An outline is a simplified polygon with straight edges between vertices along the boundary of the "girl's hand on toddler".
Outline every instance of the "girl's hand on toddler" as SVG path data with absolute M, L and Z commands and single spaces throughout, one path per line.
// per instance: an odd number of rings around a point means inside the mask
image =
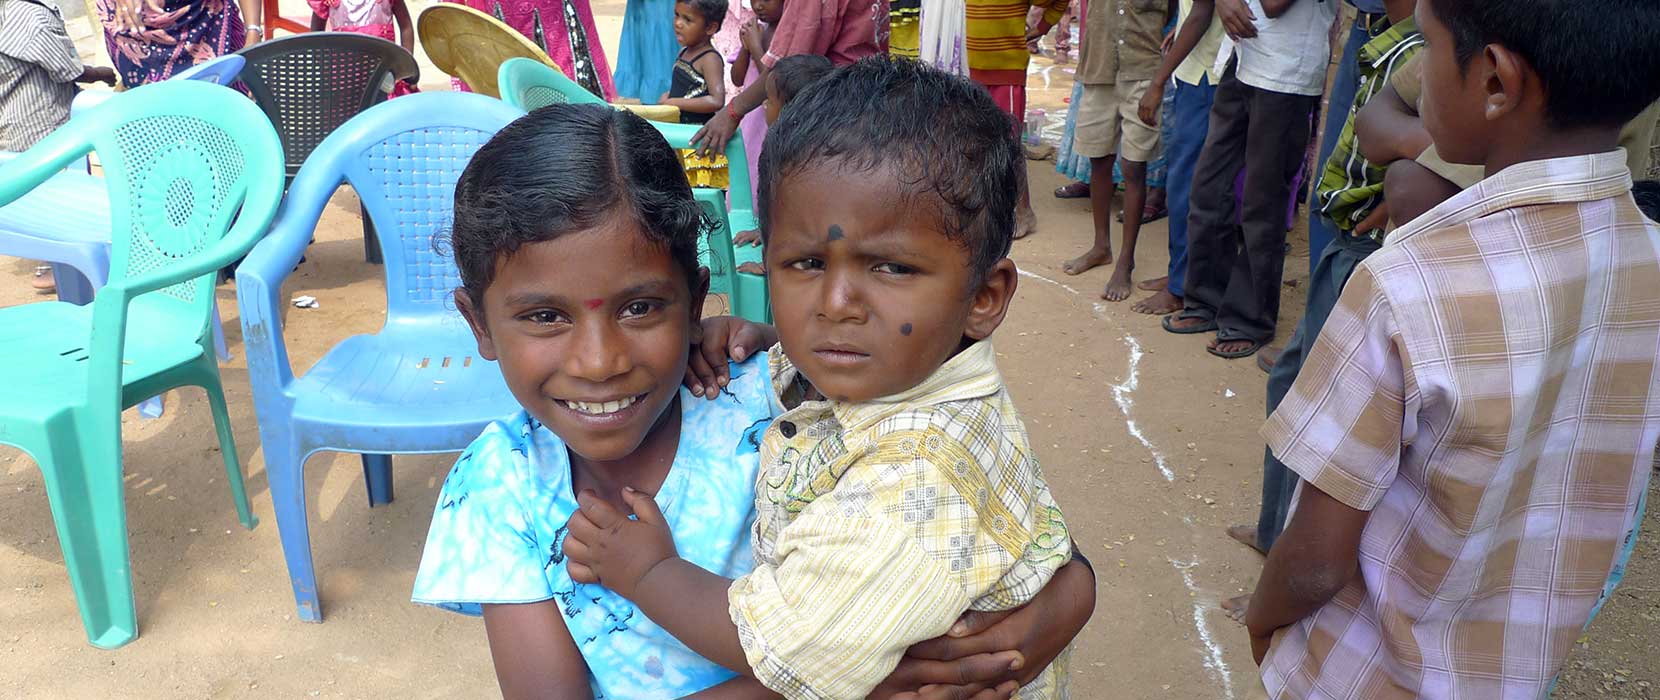
M 687 374 L 683 383 L 693 394 L 714 400 L 729 382 L 728 361 L 743 362 L 756 352 L 770 347 L 777 342 L 776 330 L 769 326 L 730 316 L 705 318 L 701 323 L 701 339 L 695 340 L 688 364 Z
M 622 500 L 633 510 L 636 519 L 632 519 L 588 489 L 577 495 L 580 507 L 567 524 L 568 532 L 563 545 L 569 572 L 575 582 L 601 584 L 627 599 L 632 600 L 640 583 L 657 564 L 678 557 L 670 530 L 653 496 L 625 487 Z

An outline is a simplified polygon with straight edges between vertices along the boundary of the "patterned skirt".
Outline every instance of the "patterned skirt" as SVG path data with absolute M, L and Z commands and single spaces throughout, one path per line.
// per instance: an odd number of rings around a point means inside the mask
M 240 50 L 246 42 L 246 33 L 238 4 L 231 0 L 164 0 L 160 10 L 152 9 L 149 3 L 141 3 L 140 17 L 147 30 L 138 35 L 115 25 L 115 0 L 97 0 L 96 8 L 104 31 L 107 49 L 122 83 L 129 88 L 167 79 L 195 65 Z

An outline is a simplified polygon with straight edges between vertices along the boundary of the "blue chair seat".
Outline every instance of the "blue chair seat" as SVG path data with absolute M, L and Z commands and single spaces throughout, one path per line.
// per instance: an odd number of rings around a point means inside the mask
M 477 435 L 489 421 L 504 417 L 502 410 L 515 404 L 496 364 L 479 357 L 471 334 L 435 340 L 434 335 L 390 332 L 349 337 L 334 347 L 314 367 L 295 380 L 293 420 L 308 424 L 306 431 L 322 447 L 360 452 L 412 453 L 453 451 Z

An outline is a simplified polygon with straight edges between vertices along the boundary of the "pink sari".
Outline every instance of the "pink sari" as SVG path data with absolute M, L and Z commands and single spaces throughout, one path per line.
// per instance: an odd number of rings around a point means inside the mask
M 491 15 L 509 25 L 546 51 L 568 76 L 595 94 L 609 100 L 615 96 L 612 74 L 597 32 L 592 12 L 587 0 L 464 0 L 463 4 Z

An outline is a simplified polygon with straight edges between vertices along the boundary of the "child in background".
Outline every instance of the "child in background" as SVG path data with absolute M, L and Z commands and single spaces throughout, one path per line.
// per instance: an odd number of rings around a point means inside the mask
M 750 536 L 758 458 L 753 436 L 772 421 L 765 353 L 722 368 L 724 390 L 705 402 L 683 388 L 709 278 L 697 264 L 697 246 L 707 226 L 668 145 L 651 125 L 634 115 L 600 106 L 558 105 L 531 113 L 502 130 L 476 154 L 457 184 L 452 246 L 463 284 L 453 298 L 476 336 L 481 356 L 498 363 L 523 412 L 490 425 L 456 462 L 440 492 L 412 599 L 482 617 L 504 697 L 674 698 L 705 690 L 703 697 L 767 697 L 762 688 L 694 654 L 612 591 L 573 581 L 561 551 L 565 519 L 578 508 L 573 493 L 594 489 L 614 497 L 625 487 L 657 495 L 685 558 L 730 576 L 751 570 Z M 1094 580 L 1081 565 L 1072 565 L 1034 603 L 983 633 L 1027 640 L 1055 627 L 1069 640 L 1089 616 L 1073 597 L 1091 598 Z M 1005 681 L 1010 655 L 1047 662 L 1049 651 L 1034 648 L 967 657 L 938 667 L 910 663 L 898 673 L 915 684 Z M 738 337 L 717 347 L 741 357 L 765 341 Z
M 765 120 L 769 126 L 778 119 L 785 105 L 808 86 L 829 74 L 834 68 L 829 59 L 822 56 L 807 54 L 799 54 L 780 59 L 767 75 L 767 97 L 764 107 Z M 738 233 L 732 241 L 735 246 L 761 246 L 761 235 L 757 229 Z M 766 275 L 764 266 L 753 261 L 738 265 L 738 271 L 756 275 Z
M 1660 433 L 1660 292 L 1653 278 L 1660 259 L 1660 228 L 1637 210 L 1625 154 L 1617 148 L 1621 128 L 1660 96 L 1660 6 L 1647 0 L 1564 3 L 1547 0 L 1420 0 L 1415 16 L 1424 37 L 1422 122 L 1445 161 L 1483 166 L 1489 176 L 1399 228 L 1352 275 L 1290 392 L 1262 430 L 1274 454 L 1303 479 L 1289 524 L 1272 550 L 1246 618 L 1266 689 L 1273 698 L 1540 698 L 1546 693 L 1602 596 L 1640 509 Z
M 682 123 L 702 124 L 725 106 L 724 62 L 718 51 L 713 48 L 711 40 L 725 19 L 728 4 L 726 0 L 681 0 L 675 3 L 674 33 L 683 49 L 674 63 L 670 90 L 660 97 L 658 104 L 680 108 Z M 684 168 L 693 186 L 726 189 L 729 185 L 728 163 L 724 154 L 713 154 L 708 157 L 701 156 L 694 150 L 687 149 L 680 152 Z
M 1159 149 L 1158 115 L 1143 123 L 1137 109 L 1160 63 L 1160 47 L 1171 4 L 1165 0 L 1138 0 L 1120 3 L 1119 9 L 1087 13 L 1076 80 L 1082 85 L 1072 151 L 1090 159 L 1092 187 L 1090 191 L 1093 217 L 1093 244 L 1085 253 L 1063 264 L 1063 273 L 1076 276 L 1096 267 L 1115 262 L 1110 239 L 1111 208 L 1114 191 L 1110 185 L 1115 153 L 1120 152 L 1125 184 L 1122 250 L 1101 298 L 1117 303 L 1130 296 L 1136 244 L 1147 198 L 1147 165 Z
M 677 555 L 677 544 L 654 500 L 640 493 L 604 494 L 582 493 L 564 547 L 574 578 L 602 583 L 698 652 L 793 698 L 864 698 L 890 673 L 909 645 L 945 633 L 964 612 L 1007 609 L 1031 598 L 1073 555 L 1066 529 L 1001 379 L 989 337 L 1002 321 L 1018 281 L 1010 252 L 1017 185 L 1025 165 L 1020 146 L 996 102 L 972 83 L 911 61 L 877 56 L 834 72 L 805 93 L 779 120 L 763 155 L 760 209 L 780 349 L 768 357 L 775 404 L 785 411 L 759 435 L 763 468 L 756 494 L 755 569 L 735 580 Z M 1023 699 L 1066 697 L 1065 654 L 1019 689 Z
M 414 27 L 405 0 L 306 0 L 313 11 L 310 27 L 311 31 L 335 31 L 361 33 L 395 42 L 410 53 L 414 53 Z M 395 84 L 391 98 L 419 91 L 412 79 Z
M 966 0 L 966 42 L 968 67 L 971 77 L 991 94 L 995 102 L 1013 119 L 1009 128 L 1017 135 L 1025 121 L 1027 69 L 1030 61 L 1027 43 L 1043 37 L 1064 15 L 1070 0 Z M 1035 232 L 1037 227 L 1036 216 L 1031 206 L 1026 178 L 1022 176 L 1019 183 L 1014 236 L 1017 240 Z M 1036 25 L 1027 25 L 1027 14 L 1031 8 L 1040 8 L 1044 11 Z
M 740 49 L 732 65 L 731 77 L 735 85 L 745 86 L 752 77 L 764 78 L 768 69 L 764 62 L 757 59 L 765 54 L 771 42 L 774 29 L 783 12 L 784 0 L 756 0 L 751 4 L 756 15 L 746 20 L 740 30 Z

